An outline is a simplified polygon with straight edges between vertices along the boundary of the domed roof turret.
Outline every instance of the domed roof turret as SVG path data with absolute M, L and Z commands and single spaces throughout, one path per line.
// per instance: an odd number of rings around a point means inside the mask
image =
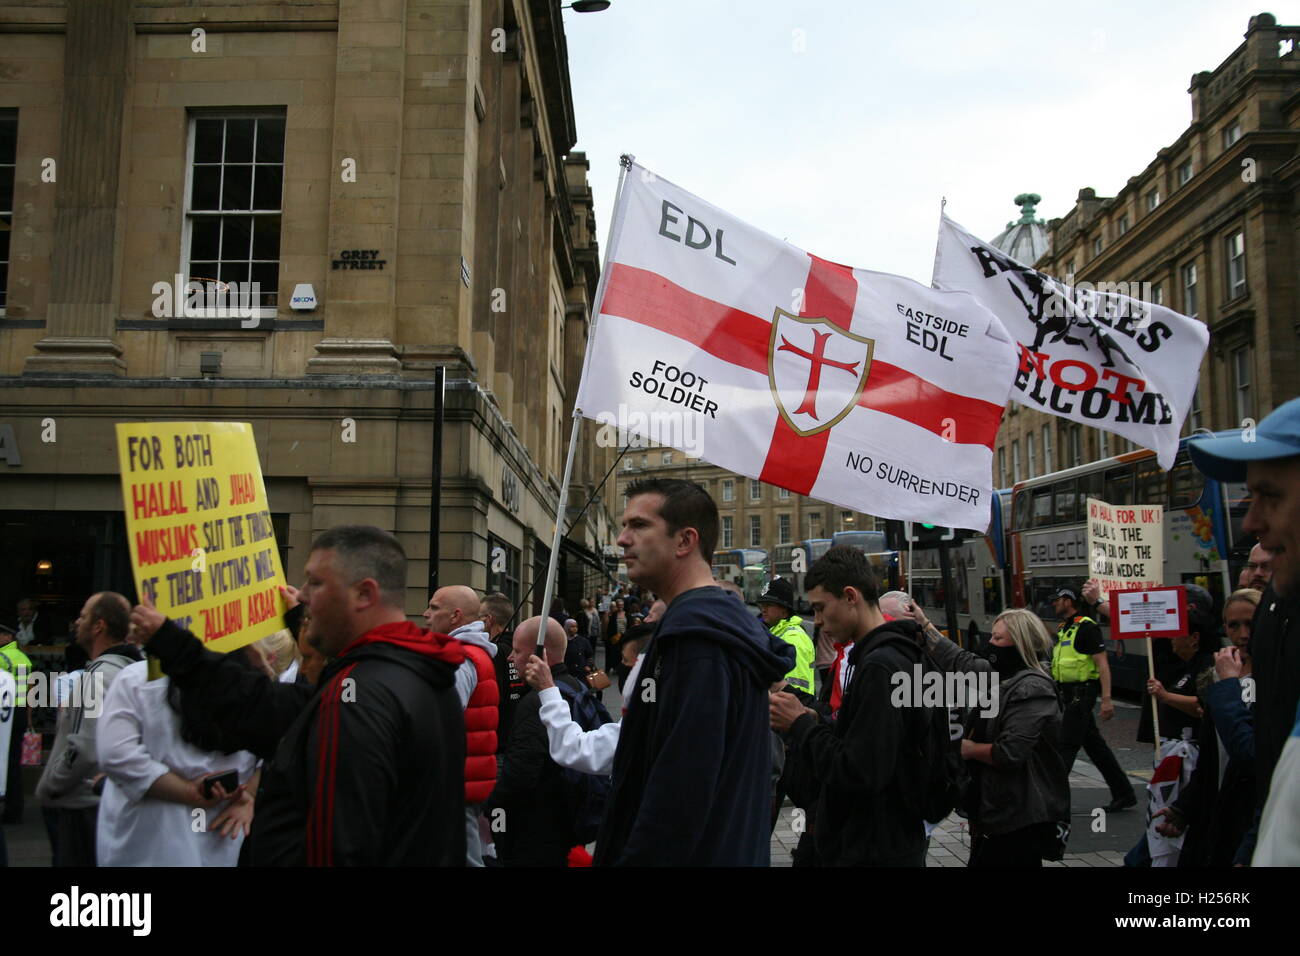
M 1008 223 L 1004 231 L 992 240 L 992 245 L 1022 264 L 1031 265 L 1049 249 L 1049 237 L 1043 220 L 1034 218 L 1036 204 L 1042 200 L 1040 195 L 1032 193 L 1022 193 L 1013 200 L 1021 207 L 1021 219 Z

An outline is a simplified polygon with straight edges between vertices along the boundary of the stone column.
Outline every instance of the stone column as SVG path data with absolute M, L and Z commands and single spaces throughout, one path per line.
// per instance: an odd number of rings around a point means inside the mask
M 331 265 L 325 284 L 325 338 L 315 347 L 318 354 L 307 362 L 308 374 L 399 376 L 401 365 L 395 344 L 396 304 L 397 233 L 405 74 L 406 0 L 339 0 L 329 238 Z M 383 268 L 332 268 L 344 250 L 376 251 L 375 260 L 384 260 Z M 355 182 L 343 178 L 345 160 L 355 160 Z
M 68 0 L 64 72 L 64 93 L 58 161 L 59 178 L 56 202 L 46 337 L 35 344 L 36 353 L 27 358 L 23 374 L 123 376 L 126 371 L 121 348 L 114 340 L 124 216 L 120 206 L 123 170 L 122 155 L 132 73 L 134 37 L 131 0 Z

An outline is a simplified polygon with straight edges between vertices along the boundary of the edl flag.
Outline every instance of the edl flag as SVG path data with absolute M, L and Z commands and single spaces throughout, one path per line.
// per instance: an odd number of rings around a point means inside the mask
M 813 256 L 742 222 L 632 163 L 621 191 L 577 403 L 579 414 L 687 452 L 724 468 L 804 495 L 875 515 L 980 530 L 989 524 L 993 445 L 1016 366 L 1014 344 L 996 317 L 969 294 L 936 291 L 905 278 L 850 268 Z
M 1068 286 L 1011 258 L 965 231 L 945 215 L 941 221 L 933 278 L 935 288 L 970 291 L 999 318 L 1018 344 L 1018 363 L 1012 396 L 1023 405 L 1118 434 L 1155 451 L 1162 469 L 1173 467 L 1182 425 L 1190 407 L 1202 359 L 1209 340 L 1205 324 L 1129 294 L 1140 283 L 1116 282 Z

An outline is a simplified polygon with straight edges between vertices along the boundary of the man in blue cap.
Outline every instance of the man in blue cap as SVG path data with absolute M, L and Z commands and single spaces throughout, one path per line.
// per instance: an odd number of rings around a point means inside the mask
M 1222 438 L 1195 438 L 1188 443 L 1193 463 L 1205 474 L 1220 481 L 1247 482 L 1251 504 L 1242 524 L 1243 533 L 1256 535 L 1259 544 L 1274 554 L 1271 587 L 1265 592 L 1253 622 L 1250 647 L 1256 690 L 1255 712 L 1257 820 L 1269 794 L 1274 769 L 1295 720 L 1300 692 L 1300 397 L 1278 407 L 1255 428 Z M 1238 862 L 1249 862 L 1258 828 L 1252 826 L 1238 854 Z

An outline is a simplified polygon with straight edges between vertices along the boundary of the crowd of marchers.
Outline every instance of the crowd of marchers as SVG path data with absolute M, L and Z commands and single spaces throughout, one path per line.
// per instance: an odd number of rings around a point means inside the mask
M 1057 591 L 1055 634 L 1031 610 L 1007 609 L 983 646 L 959 646 L 939 632 L 904 592 L 881 593 L 864 554 L 835 546 L 808 568 L 803 582 L 815 629 L 809 634 L 788 580 L 773 579 L 751 611 L 735 587 L 715 581 L 710 565 L 719 530 L 718 508 L 699 484 L 651 478 L 630 485 L 619 540 L 630 585 L 521 621 L 508 598 L 454 583 L 435 590 L 419 625 L 404 614 L 408 559 L 392 534 L 369 526 L 337 526 L 313 541 L 300 588 L 284 587 L 287 630 L 235 652 L 215 653 L 177 622 L 112 592 L 88 596 L 75 628 L 83 663 L 72 677 L 104 687 L 104 697 L 67 695 L 37 791 L 57 865 L 764 866 L 780 813 L 797 815 L 795 865 L 924 866 L 931 830 L 955 812 L 968 822 L 971 867 L 1033 867 L 1069 852 L 1070 769 L 1082 748 L 1110 786 L 1109 813 L 1136 807 L 1137 795 L 1097 728 L 1115 712 L 1095 581 Z M 1151 806 L 1151 830 L 1129 853 L 1129 864 L 1212 866 L 1300 864 L 1300 406 L 1295 399 L 1260 424 L 1254 442 L 1208 438 L 1190 443 L 1195 465 L 1219 480 L 1247 482 L 1252 499 L 1242 529 L 1259 540 L 1237 589 L 1217 606 L 1208 591 L 1189 586 L 1187 634 L 1160 645 L 1147 693 L 1157 702 L 1160 743 L 1196 760 L 1175 801 Z M 942 687 L 996 685 L 995 705 L 899 692 L 900 684 L 933 676 Z M 17 633 L 0 634 L 0 672 L 22 672 Z M 6 813 L 23 811 L 12 789 Z

